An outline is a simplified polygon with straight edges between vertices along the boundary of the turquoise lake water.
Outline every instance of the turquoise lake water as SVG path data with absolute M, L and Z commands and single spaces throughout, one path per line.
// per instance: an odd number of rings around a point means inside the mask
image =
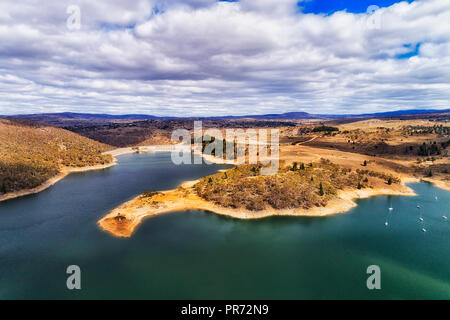
M 147 190 L 164 190 L 173 188 L 183 181 L 195 179 L 215 172 L 226 166 L 190 165 L 177 166 L 172 164 L 169 153 L 123 155 L 119 157 L 119 165 L 105 170 L 73 174 L 41 193 L 0 203 L 0 299 L 119 299 L 329 299 L 391 299 L 450 299 L 450 223 L 441 216 L 450 217 L 450 193 L 425 183 L 410 185 L 419 195 L 415 197 L 381 196 L 358 201 L 358 206 L 347 213 L 325 218 L 279 217 L 248 221 L 234 219 L 196 210 L 172 213 L 146 219 L 129 239 L 116 238 L 98 229 L 96 222 L 109 211 L 120 204 Z M 80 265 L 82 289 L 71 291 L 66 288 L 66 268 L 70 265 Z M 366 286 L 366 270 L 369 265 L 378 265 L 381 269 L 381 290 L 368 290 Z

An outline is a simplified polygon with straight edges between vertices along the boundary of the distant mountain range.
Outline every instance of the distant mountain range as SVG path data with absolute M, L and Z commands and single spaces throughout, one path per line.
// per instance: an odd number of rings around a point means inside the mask
M 365 117 L 390 117 L 394 116 L 417 115 L 422 114 L 445 113 L 449 113 L 450 109 L 439 110 L 433 109 L 435 110 L 419 109 L 412 109 L 408 110 L 401 110 L 385 112 L 375 113 L 358 114 L 342 115 L 328 115 L 326 116 L 340 118 Z
M 78 120 L 84 120 L 88 119 L 93 120 L 97 119 L 114 120 L 120 119 L 127 120 L 136 120 L 159 119 L 167 119 L 173 117 L 160 117 L 151 115 L 135 114 L 116 115 L 108 114 L 84 113 L 63 112 L 61 113 L 51 113 L 29 114 L 24 114 L 9 116 L 5 116 L 8 118 L 20 118 L 24 119 L 33 120 L 33 118 L 40 118 L 44 117 L 48 119 L 55 118 L 53 119 Z
M 279 114 L 252 115 L 236 116 L 206 117 L 196 117 L 196 119 L 243 119 L 247 118 L 256 119 L 266 119 L 289 120 L 312 119 L 335 119 L 358 118 L 395 117 L 402 116 L 426 114 L 439 113 L 450 113 L 450 109 L 440 110 L 410 109 L 412 110 L 402 110 L 376 113 L 354 114 L 312 114 L 305 112 L 291 112 Z M 191 117 L 160 117 L 151 115 L 137 114 L 114 115 L 108 114 L 74 113 L 70 112 L 65 112 L 61 113 L 28 114 L 9 116 L 3 116 L 6 118 L 17 118 L 35 121 L 50 120 L 135 120 L 157 120 L 172 119 L 193 118 Z

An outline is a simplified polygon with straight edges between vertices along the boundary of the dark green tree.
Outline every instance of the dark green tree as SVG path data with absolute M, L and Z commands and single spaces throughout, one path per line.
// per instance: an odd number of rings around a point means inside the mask
M 322 182 L 320 182 L 319 189 L 319 195 L 322 196 L 324 195 L 324 191 L 323 187 Z

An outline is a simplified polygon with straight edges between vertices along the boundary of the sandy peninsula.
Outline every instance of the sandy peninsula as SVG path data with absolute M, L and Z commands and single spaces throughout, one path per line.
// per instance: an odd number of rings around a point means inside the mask
M 150 197 L 140 195 L 116 208 L 98 221 L 99 227 L 117 237 L 130 237 L 144 218 L 172 212 L 194 209 L 208 211 L 217 214 L 231 217 L 239 219 L 259 219 L 274 216 L 302 216 L 321 217 L 333 215 L 346 212 L 357 205 L 354 200 L 359 199 L 382 195 L 412 196 L 416 195 L 413 190 L 402 183 L 394 188 L 386 188 L 351 190 L 344 190 L 339 192 L 336 198 L 329 201 L 325 207 L 314 207 L 310 209 L 263 210 L 259 211 L 253 211 L 242 209 L 238 209 L 226 208 L 205 200 L 198 196 L 192 188 L 199 180 L 182 183 L 177 189 L 159 192 Z
M 272 216 L 300 216 L 323 217 L 347 212 L 357 205 L 354 199 L 360 199 L 383 195 L 406 196 L 416 196 L 415 192 L 405 184 L 414 182 L 427 181 L 442 189 L 450 190 L 450 186 L 447 182 L 436 179 L 419 178 L 403 173 L 395 172 L 402 182 L 398 184 L 359 189 L 347 189 L 338 191 L 336 197 L 328 202 L 326 206 L 307 209 L 300 209 L 296 208 L 280 210 L 269 209 L 258 211 L 253 211 L 242 209 L 234 209 L 217 205 L 198 196 L 193 187 L 199 180 L 186 182 L 176 189 L 160 192 L 149 198 L 140 195 L 116 208 L 98 221 L 99 227 L 117 237 L 130 237 L 144 218 L 172 212 L 195 209 L 208 211 L 217 214 L 239 219 L 259 219 Z M 333 153 L 333 160 L 339 163 L 346 164 L 354 160 L 355 155 L 337 151 Z M 235 161 L 221 159 L 208 155 L 202 155 L 207 162 L 219 164 L 236 164 Z M 317 154 L 316 148 L 304 147 L 308 151 L 307 156 L 309 161 L 319 160 L 323 154 Z M 355 169 L 366 159 L 371 157 L 356 155 Z M 370 164 L 381 171 L 388 168 L 384 165 Z M 118 152 L 132 152 L 131 147 Z M 285 159 L 290 157 L 283 155 Z

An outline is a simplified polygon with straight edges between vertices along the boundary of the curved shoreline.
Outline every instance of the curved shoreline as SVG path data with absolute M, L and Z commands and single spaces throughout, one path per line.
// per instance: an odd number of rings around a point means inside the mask
M 138 223 L 133 228 L 130 235 L 144 217 L 176 211 L 195 209 L 210 211 L 217 214 L 242 219 L 258 219 L 273 216 L 313 216 L 317 217 L 333 215 L 346 212 L 357 205 L 353 199 L 361 199 L 381 195 L 411 196 L 416 195 L 413 190 L 406 186 L 404 183 L 425 181 L 432 184 L 438 188 L 445 190 L 450 191 L 450 184 L 443 181 L 429 178 L 404 177 L 402 179 L 402 187 L 406 189 L 402 192 L 389 189 L 369 189 L 346 191 L 341 191 L 336 199 L 331 200 L 327 206 L 308 209 L 300 209 L 272 210 L 267 210 L 256 212 L 245 210 L 230 209 L 212 204 L 200 198 L 204 203 L 198 203 L 188 205 L 184 204 L 165 210 L 137 215 L 136 217 L 140 217 Z M 120 148 L 105 152 L 103 154 L 109 154 L 114 158 L 110 164 L 77 168 L 65 168 L 58 174 L 37 187 L 4 194 L 0 196 L 0 202 L 24 196 L 38 193 L 45 190 L 64 178 L 71 173 L 82 172 L 105 169 L 113 166 L 117 164 L 116 156 L 135 153 L 169 152 L 173 151 L 175 145 L 156 145 L 152 146 L 144 146 Z M 210 163 L 225 164 L 237 164 L 233 161 L 228 161 L 216 158 L 212 156 L 202 154 L 205 161 Z M 114 233 L 101 226 L 100 222 L 109 216 L 116 210 L 129 202 L 122 205 L 98 221 L 98 223 L 102 229 Z M 183 183 L 183 185 L 193 183 L 192 181 Z M 174 190 L 164 191 L 167 192 L 173 192 Z M 139 196 L 130 201 L 136 200 Z
M 55 184 L 67 176 L 72 173 L 84 172 L 105 169 L 116 165 L 117 161 L 116 157 L 122 155 L 134 153 L 139 152 L 169 152 L 173 150 L 173 145 L 157 145 L 153 146 L 140 146 L 138 151 L 135 147 L 119 148 L 109 151 L 103 152 L 103 154 L 108 154 L 113 157 L 113 161 L 109 164 L 93 166 L 81 167 L 78 168 L 74 167 L 66 167 L 61 170 L 58 174 L 42 183 L 42 184 L 34 188 L 11 192 L 1 195 L 0 196 L 0 202 L 38 193 L 47 189 Z
M 143 153 L 164 152 L 170 152 L 174 150 L 175 145 L 154 145 L 152 146 L 143 146 L 129 147 L 119 148 L 112 150 L 104 152 L 103 154 L 108 154 L 112 156 L 114 158 L 121 155 L 136 153 Z
M 141 195 L 138 196 L 114 209 L 98 221 L 99 227 L 117 237 L 130 237 L 143 220 L 144 218 L 173 212 L 188 210 L 203 210 L 217 214 L 239 219 L 260 219 L 273 216 L 293 216 L 316 217 L 324 217 L 347 212 L 351 209 L 357 206 L 355 199 L 362 199 L 382 195 L 411 196 L 418 195 L 410 188 L 404 184 L 408 182 L 412 182 L 411 179 L 405 179 L 398 190 L 384 188 L 374 189 L 348 190 L 340 191 L 335 199 L 330 200 L 328 204 L 324 207 L 315 207 L 308 209 L 286 209 L 280 210 L 268 209 L 260 211 L 253 211 L 242 209 L 235 209 L 223 207 L 203 199 L 196 195 L 191 187 L 199 180 L 184 182 L 179 188 L 161 192 L 150 199 L 156 199 L 150 204 L 143 204 Z
M 435 187 L 448 191 L 450 191 L 450 182 L 445 182 L 445 181 L 428 178 L 422 178 L 419 180 L 433 184 Z
M 76 168 L 67 167 L 69 168 L 63 168 L 60 173 L 46 181 L 42 184 L 34 188 L 17 191 L 4 194 L 0 196 L 0 202 L 21 197 L 41 192 L 52 186 L 67 176 L 72 173 L 84 172 L 105 169 L 113 166 L 118 163 L 114 157 L 111 163 L 103 165 L 91 166 Z

